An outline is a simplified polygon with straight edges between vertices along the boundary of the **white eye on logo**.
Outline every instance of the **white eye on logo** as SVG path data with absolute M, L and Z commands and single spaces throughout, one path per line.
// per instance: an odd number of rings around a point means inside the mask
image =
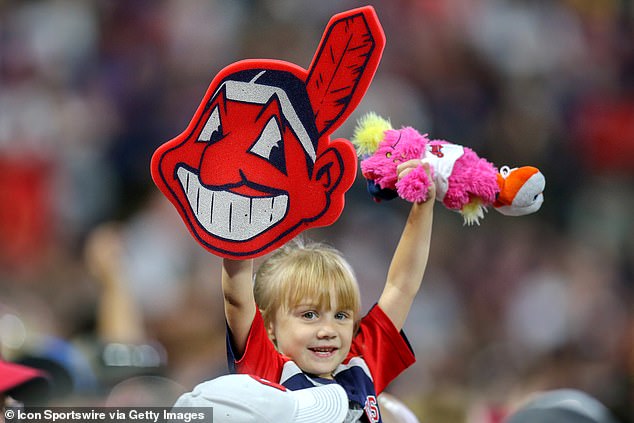
M 273 148 L 277 148 L 277 152 L 280 152 L 282 139 L 278 123 L 274 116 L 268 122 L 257 140 L 250 149 L 251 152 L 268 160 L 272 159 Z
M 218 107 L 217 105 L 213 110 L 204 127 L 200 135 L 197 140 L 199 142 L 206 142 L 215 141 L 219 140 L 222 136 L 222 131 L 220 117 Z

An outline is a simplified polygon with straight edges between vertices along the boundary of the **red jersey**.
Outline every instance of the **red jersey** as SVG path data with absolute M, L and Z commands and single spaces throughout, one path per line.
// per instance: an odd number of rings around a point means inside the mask
M 227 330 L 227 347 L 229 368 L 232 372 L 252 374 L 283 385 L 292 390 L 302 389 L 328 383 L 338 383 L 345 389 L 351 402 L 363 408 L 367 421 L 374 423 L 381 422 L 376 396 L 405 369 L 415 362 L 414 354 L 403 332 L 399 332 L 385 313 L 376 304 L 361 321 L 357 332 L 353 339 L 350 351 L 344 361 L 333 372 L 334 381 L 306 374 L 289 358 L 278 352 L 268 336 L 261 314 L 257 309 L 250 331 L 243 356 L 238 358 L 233 353 L 230 330 Z

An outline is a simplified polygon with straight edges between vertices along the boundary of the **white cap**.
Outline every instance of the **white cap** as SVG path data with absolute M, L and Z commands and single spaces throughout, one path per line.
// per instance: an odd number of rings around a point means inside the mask
M 293 391 L 282 386 L 251 375 L 235 374 L 220 377 L 197 385 L 192 392 L 183 394 L 176 402 L 174 407 L 213 407 L 213 423 L 339 423 L 344 421 L 348 410 L 348 400 L 345 390 L 336 383 Z

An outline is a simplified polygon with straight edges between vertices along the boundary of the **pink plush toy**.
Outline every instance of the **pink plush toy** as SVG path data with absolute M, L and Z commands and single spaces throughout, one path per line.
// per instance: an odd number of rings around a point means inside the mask
M 499 172 L 491 163 L 480 157 L 471 149 L 441 140 L 430 140 L 426 134 L 422 135 L 414 128 L 406 127 L 397 130 L 392 128 L 390 122 L 371 112 L 360 120 L 354 133 L 353 140 L 359 156 L 364 158 L 361 163 L 361 170 L 368 183 L 369 190 L 377 201 L 399 197 L 411 202 L 420 202 L 426 200 L 430 183 L 436 183 L 436 199 L 452 210 L 458 211 L 463 215 L 465 224 L 478 224 L 488 206 L 492 206 L 502 214 L 516 216 L 533 213 L 541 207 L 545 182 L 543 174 L 536 168 L 529 166 L 512 169 L 504 165 Z M 420 165 L 398 181 L 397 176 L 397 165 L 417 157 L 430 164 L 431 179 Z

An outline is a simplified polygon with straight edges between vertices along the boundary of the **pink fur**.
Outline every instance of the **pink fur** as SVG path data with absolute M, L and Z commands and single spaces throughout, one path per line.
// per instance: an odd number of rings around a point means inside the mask
M 479 197 L 485 206 L 491 204 L 496 200 L 496 195 L 499 191 L 499 186 L 497 182 L 497 171 L 493 164 L 482 158 L 478 157 L 474 151 L 465 147 L 464 155 L 456 161 L 450 177 L 448 190 L 443 200 L 443 204 L 450 209 L 460 210 L 475 197 Z
M 422 135 L 412 127 L 406 127 L 399 130 L 387 130 L 383 139 L 380 143 L 376 151 L 369 157 L 361 162 L 361 169 L 365 178 L 372 180 L 382 188 L 395 190 L 397 181 L 397 166 L 401 163 L 410 159 L 423 157 L 426 145 L 429 141 L 426 135 Z M 424 189 L 426 190 L 430 183 L 428 180 Z
M 422 166 L 415 168 L 396 183 L 396 189 L 399 196 L 404 199 L 411 202 L 422 202 L 426 200 L 428 195 L 428 188 L 431 182 L 428 177 L 427 174 Z

